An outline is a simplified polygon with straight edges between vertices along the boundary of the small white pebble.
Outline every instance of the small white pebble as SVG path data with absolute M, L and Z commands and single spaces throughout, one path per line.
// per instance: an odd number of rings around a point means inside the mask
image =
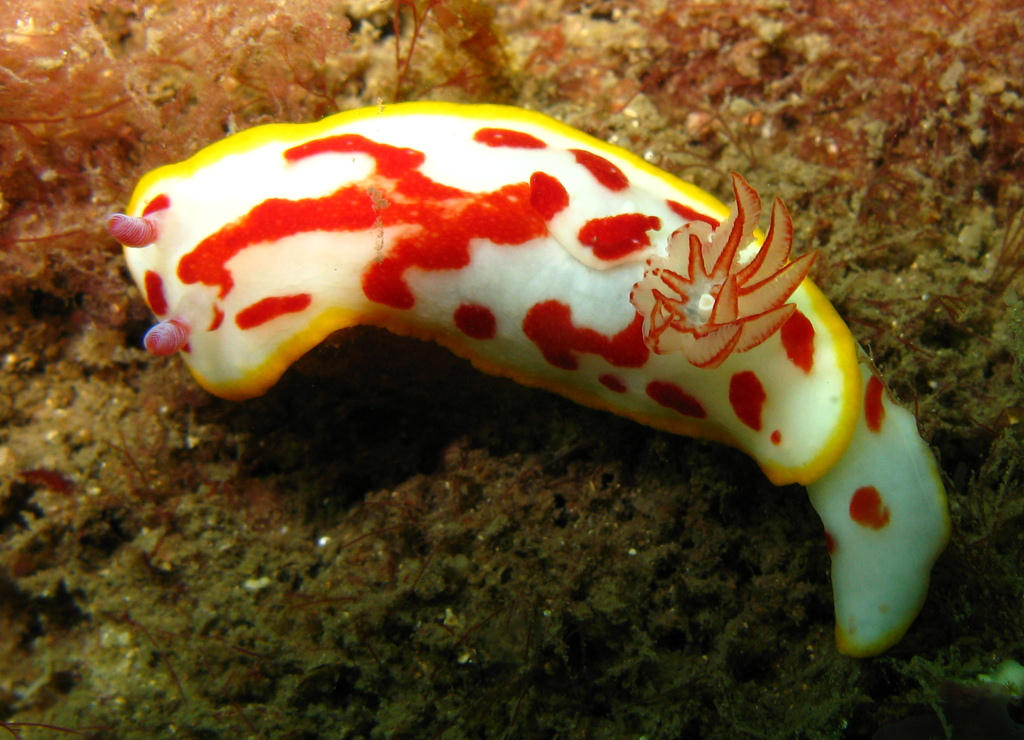
M 258 591 L 266 588 L 273 583 L 272 579 L 267 576 L 253 579 L 247 579 L 242 585 L 245 590 L 252 591 Z

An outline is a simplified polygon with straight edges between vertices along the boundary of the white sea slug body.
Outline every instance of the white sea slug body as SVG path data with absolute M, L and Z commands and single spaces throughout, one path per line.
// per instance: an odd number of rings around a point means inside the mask
M 349 111 L 315 123 L 262 126 L 227 138 L 183 162 L 152 171 L 137 186 L 126 214 L 111 216 L 110 232 L 123 243 L 130 270 L 160 322 L 147 334 L 146 347 L 158 354 L 180 353 L 199 383 L 216 395 L 239 400 L 264 393 L 295 360 L 335 331 L 363 323 L 437 341 L 484 369 L 668 431 L 722 441 L 748 452 L 775 484 L 804 483 L 823 522 L 832 559 L 839 649 L 853 655 L 872 655 L 901 638 L 922 605 L 932 564 L 947 540 L 949 525 L 941 477 L 911 415 L 893 402 L 834 309 L 806 276 L 813 254 L 789 261 L 793 229 L 786 209 L 776 200 L 766 238 L 755 235 L 761 200 L 740 176 L 734 176 L 735 214 L 707 193 L 621 150 L 536 113 L 501 106 L 412 103 Z

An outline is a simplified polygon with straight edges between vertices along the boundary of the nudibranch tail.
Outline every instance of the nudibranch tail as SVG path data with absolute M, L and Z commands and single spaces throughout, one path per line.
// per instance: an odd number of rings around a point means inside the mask
M 655 353 L 682 352 L 695 367 L 716 368 L 733 352 L 748 352 L 778 331 L 792 315 L 797 306 L 786 302 L 806 277 L 816 256 L 812 251 L 789 263 L 793 234 L 792 220 L 782 201 L 774 199 L 769 232 L 764 242 L 751 257 L 745 246 L 753 243 L 753 233 L 761 213 L 760 197 L 741 175 L 732 173 L 736 207 L 731 217 L 712 231 L 706 222 L 689 222 L 672 235 L 667 256 L 648 258 L 644 277 L 634 287 L 629 298 L 644 320 L 644 339 Z
M 840 652 L 859 657 L 875 656 L 897 642 L 911 625 L 925 600 L 931 568 L 948 541 L 950 524 L 941 473 L 927 444 L 919 436 L 914 415 L 893 402 L 869 360 L 862 356 L 860 365 L 863 391 L 863 407 L 854 436 L 844 457 L 820 479 L 808 485 L 811 502 L 822 520 L 831 559 L 836 621 L 836 638 Z
M 921 604 L 929 568 L 948 531 L 941 481 L 909 414 L 883 398 L 880 381 L 858 363 L 856 342 L 834 308 L 807 277 L 814 253 L 790 261 L 794 232 L 787 208 L 776 198 L 765 239 L 756 231 L 762 201 L 744 178 L 734 174 L 735 213 L 709 194 L 624 151 L 539 114 L 504 106 L 413 103 L 352 110 L 314 123 L 255 127 L 212 145 L 186 161 L 150 172 L 139 182 L 126 213 L 110 217 L 109 232 L 124 245 L 127 265 L 158 322 L 145 337 L 146 349 L 161 356 L 178 352 L 200 384 L 222 398 L 245 399 L 264 393 L 300 356 L 340 329 L 365 323 L 440 343 L 483 369 L 667 431 L 726 442 L 750 454 L 772 482 L 809 484 L 832 546 L 840 649 L 857 655 L 878 652 L 900 637 Z

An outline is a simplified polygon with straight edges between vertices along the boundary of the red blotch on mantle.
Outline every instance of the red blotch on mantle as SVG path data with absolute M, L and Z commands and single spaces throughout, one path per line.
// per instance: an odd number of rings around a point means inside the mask
M 874 486 L 863 486 L 856 490 L 851 499 L 849 509 L 851 518 L 860 525 L 876 530 L 884 528 L 890 522 L 890 509 L 885 506 L 880 493 Z

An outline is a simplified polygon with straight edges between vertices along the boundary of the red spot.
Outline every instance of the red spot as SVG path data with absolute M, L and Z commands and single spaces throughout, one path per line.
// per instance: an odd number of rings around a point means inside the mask
M 629 183 L 628 179 L 618 167 L 606 159 L 589 151 L 580 149 L 570 149 L 569 151 L 574 155 L 577 163 L 586 168 L 600 184 L 612 191 L 619 191 L 628 187 Z
M 674 383 L 662 381 L 651 381 L 646 387 L 647 395 L 662 406 L 669 408 L 683 415 L 698 418 L 706 418 L 707 412 L 699 401 Z
M 395 183 L 395 192 L 405 196 L 410 200 L 420 199 L 439 200 L 459 198 L 465 195 L 464 191 L 457 188 L 433 181 L 418 171 L 409 172 Z M 382 202 L 378 207 L 382 207 Z
M 603 385 L 614 392 L 623 393 L 627 390 L 626 384 L 616 375 L 606 373 L 599 375 L 598 380 Z
M 761 416 L 766 394 L 763 386 L 754 372 L 750 371 L 745 371 L 734 374 L 730 379 L 729 400 L 732 407 L 737 416 L 742 422 L 755 431 L 760 431 L 762 424 Z
M 807 373 L 812 369 L 813 363 L 815 331 L 809 319 L 797 309 L 783 325 L 780 330 L 781 340 L 790 361 Z
M 165 315 L 168 311 L 168 306 L 163 286 L 163 281 L 160 275 L 154 271 L 146 270 L 144 277 L 144 287 L 146 296 L 146 300 L 152 311 L 159 316 Z
M 557 367 L 568 370 L 575 370 L 578 366 L 577 351 L 600 355 L 612 365 L 619 367 L 639 367 L 645 363 L 650 353 L 642 338 L 643 319 L 638 313 L 631 324 L 613 336 L 609 336 L 588 328 L 578 328 L 572 323 L 571 307 L 554 299 L 537 304 L 530 308 L 522 324 L 523 331 L 538 347 L 548 362 Z
M 852 519 L 860 525 L 873 529 L 878 530 L 886 526 L 890 519 L 890 509 L 884 505 L 879 491 L 873 486 L 865 486 L 857 489 L 854 493 L 849 506 L 849 512 Z
M 473 140 L 491 147 L 505 147 L 531 149 L 541 149 L 546 148 L 545 142 L 527 133 L 503 128 L 481 128 L 474 133 Z
M 404 272 L 413 266 L 426 270 L 457 270 L 469 264 L 471 240 L 479 238 L 503 245 L 519 245 L 547 233 L 546 223 L 530 204 L 530 186 L 524 182 L 509 184 L 494 192 L 466 192 L 431 180 L 416 169 L 425 160 L 422 152 L 379 144 L 358 135 L 345 135 L 312 141 L 289 150 L 285 153 L 290 162 L 326 151 L 362 152 L 370 154 L 376 162 L 376 172 L 357 183 L 349 184 L 325 197 L 293 200 L 274 198 L 263 201 L 239 220 L 210 235 L 179 261 L 177 273 L 184 284 L 197 283 L 218 287 L 221 298 L 234 286 L 234 278 L 225 265 L 231 258 L 249 246 L 309 231 L 364 232 L 372 240 L 374 230 L 396 226 L 398 235 L 385 252 L 367 268 L 362 280 L 363 291 L 370 300 L 400 309 L 412 308 L 415 299 L 404 279 Z
M 408 171 L 419 167 L 425 160 L 425 155 L 417 150 L 392 146 L 376 142 L 357 134 L 343 134 L 310 141 L 286 150 L 283 155 L 288 162 L 294 162 L 323 153 L 362 153 L 370 155 L 375 161 L 377 173 L 383 177 L 396 178 Z
M 539 171 L 532 173 L 530 181 L 530 205 L 547 220 L 552 219 L 555 215 L 568 206 L 569 202 L 569 196 L 564 186 L 555 177 Z
M 883 399 L 884 386 L 877 376 L 872 375 L 868 381 L 865 392 L 864 405 L 865 421 L 869 430 L 876 433 L 880 431 L 885 415 L 885 410 L 882 399 Z
M 712 228 L 717 228 L 721 223 L 712 217 L 673 200 L 666 200 L 668 207 L 675 213 L 684 219 L 689 222 L 696 221 L 702 221 L 712 226 Z
M 660 228 L 660 218 L 637 213 L 629 213 L 608 217 L 588 220 L 579 231 L 578 238 L 581 243 L 592 248 L 594 255 L 603 260 L 612 260 L 619 259 L 650 245 L 650 241 L 646 232 Z
M 234 278 L 225 265 L 231 258 L 253 244 L 273 241 L 305 231 L 317 229 L 347 231 L 371 230 L 382 211 L 378 211 L 373 198 L 364 187 L 347 186 L 327 197 L 292 201 L 279 198 L 268 199 L 255 206 L 246 216 L 209 236 L 181 258 L 177 270 L 178 277 L 185 284 L 199 283 L 219 287 L 219 297 L 227 296 L 234 284 Z
M 312 301 L 312 296 L 306 292 L 292 295 L 267 297 L 256 302 L 239 311 L 235 319 L 237 326 L 242 330 L 250 329 L 263 324 L 285 314 L 300 312 L 309 307 Z
M 492 339 L 496 333 L 496 319 L 492 311 L 485 306 L 477 304 L 467 304 L 463 303 L 454 311 L 454 323 L 463 333 L 472 338 L 479 339 Z
M 493 192 L 481 193 L 463 193 L 460 198 L 440 203 L 417 201 L 407 204 L 394 204 L 381 213 L 385 225 L 393 223 L 414 223 L 421 227 L 412 233 L 399 238 L 384 256 L 370 265 L 363 277 L 363 291 L 370 300 L 401 309 L 411 308 L 414 304 L 414 298 L 403 278 L 404 271 L 413 266 L 428 270 L 457 270 L 469 265 L 471 239 L 486 239 L 498 245 L 519 245 L 547 233 L 546 223 L 529 204 L 529 184 L 513 183 Z
M 836 543 L 834 538 L 832 534 L 827 530 L 825 530 L 825 538 L 826 546 L 827 550 L 830 555 L 834 553 L 836 549 Z
M 149 202 L 143 211 L 142 216 L 144 217 L 151 214 L 151 213 L 169 208 L 171 203 L 169 197 L 165 194 L 159 194 Z
M 67 475 L 58 471 L 46 469 L 30 469 L 19 472 L 19 477 L 28 484 L 37 487 L 44 487 L 55 493 L 66 495 L 72 494 L 75 489 L 75 482 Z
M 216 331 L 222 323 L 225 316 L 224 311 L 220 307 L 215 305 L 213 308 L 214 312 L 214 316 L 208 329 L 208 331 Z
M 770 439 L 773 445 L 777 445 L 781 444 L 782 439 L 782 435 L 780 430 L 776 429 L 770 434 Z

